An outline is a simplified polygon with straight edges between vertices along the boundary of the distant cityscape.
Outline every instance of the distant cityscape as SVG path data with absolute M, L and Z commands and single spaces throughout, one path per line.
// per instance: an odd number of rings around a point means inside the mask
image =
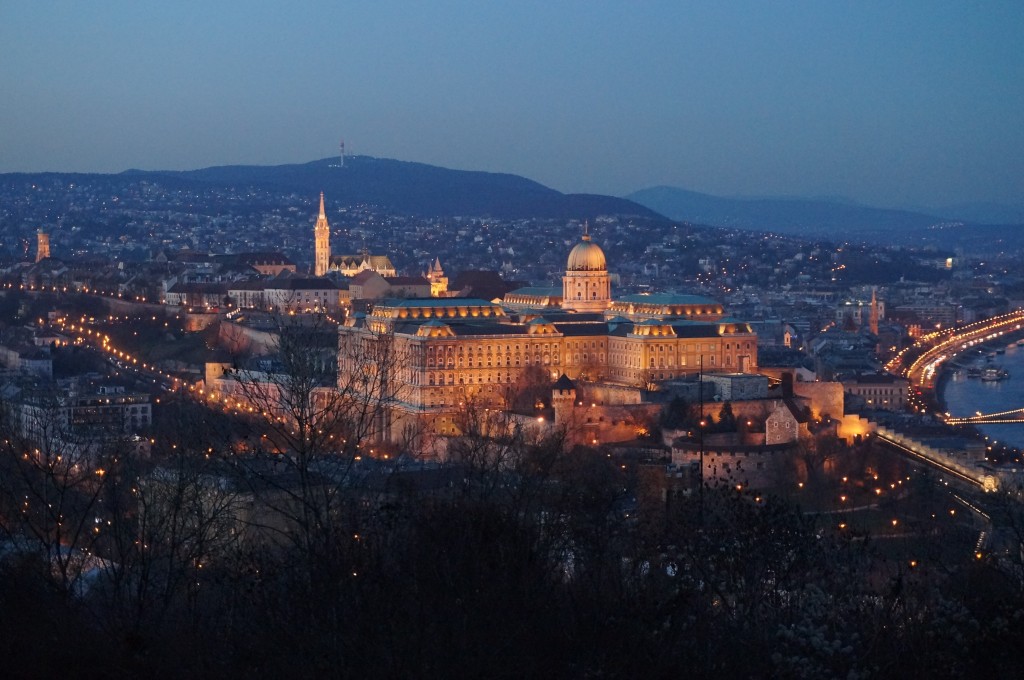
M 219 647 L 237 641 L 225 668 L 273 676 L 285 660 L 244 639 L 255 608 L 274 607 L 298 626 L 317 621 L 319 601 L 335 603 L 334 632 L 359 621 L 359 644 L 382 644 L 365 621 L 391 621 L 375 609 L 410 602 L 452 613 L 464 603 L 430 574 L 412 574 L 405 590 L 406 551 L 425 550 L 487 597 L 473 601 L 468 627 L 480 626 L 508 587 L 534 622 L 550 597 L 559 601 L 557 619 L 594 651 L 603 637 L 569 614 L 574 599 L 589 592 L 583 621 L 617 612 L 638 632 L 661 605 L 625 606 L 636 591 L 658 602 L 692 597 L 722 656 L 749 616 L 784 626 L 758 599 L 770 598 L 794 620 L 817 621 L 818 610 L 875 612 L 836 634 L 851 651 L 864 630 L 921 644 L 912 620 L 946 621 L 925 586 L 946 587 L 983 566 L 1019 595 L 1024 442 L 987 436 L 985 426 L 1024 422 L 1024 403 L 994 413 L 951 414 L 943 393 L 951 379 L 999 384 L 1021 378 L 1002 364 L 1024 346 L 1024 285 L 1019 252 L 1008 247 L 882 245 L 845 233 L 810 237 L 674 221 L 623 199 L 525 194 L 527 182 L 479 173 L 466 186 L 507 206 L 489 213 L 453 214 L 403 210 L 385 200 L 397 187 L 378 187 L 381 202 L 347 202 L 353 185 L 370 186 L 358 162 L 337 160 L 303 169 L 303 190 L 253 171 L 251 182 L 195 181 L 178 174 L 0 175 L 0 354 L 5 456 L 1 490 L 5 570 L 25 580 L 11 554 L 40 562 L 55 608 L 89 630 L 84 611 L 101 612 L 151 645 L 167 655 L 195 639 L 162 627 L 190 620 Z M 809 656 L 817 678 L 871 663 L 831 661 L 779 634 L 752 660 L 721 661 L 728 674 L 792 675 Z M 660 647 L 647 630 L 638 644 L 673 669 L 706 657 L 693 645 L 701 625 L 667 616 L 654 625 L 680 646 Z M 591 675 L 629 654 L 623 649 L 593 665 L 570 649 L 554 655 L 554 676 Z M 372 674 L 373 662 L 326 638 L 317 642 L 343 674 Z M 438 168 L 403 168 L 402 182 L 441 182 Z M 208 674 L 212 651 L 190 652 L 190 673 Z M 823 603 L 802 604 L 808 582 L 822 584 Z M 210 617 L 233 601 L 223 638 Z M 416 676 L 401 654 L 384 675 Z M 506 559 L 521 569 L 522 584 L 502 582 Z M 909 612 L 893 633 L 885 618 L 901 607 Z M 539 667 L 524 661 L 516 670 L 536 678 Z M 821 575 L 823 563 L 850 570 Z M 502 576 L 479 575 L 484 564 Z

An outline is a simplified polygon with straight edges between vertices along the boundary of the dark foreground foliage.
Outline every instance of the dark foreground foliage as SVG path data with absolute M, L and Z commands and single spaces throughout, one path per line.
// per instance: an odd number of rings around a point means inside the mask
M 145 571 L 141 560 L 121 582 L 100 576 L 87 587 L 64 588 L 40 559 L 25 557 L 4 559 L 0 581 L 0 643 L 9 677 L 382 677 L 386 678 L 661 677 L 1011 677 L 1020 661 L 1024 629 L 1021 583 L 1012 566 L 982 561 L 960 569 L 910 570 L 875 557 L 869 540 L 834 539 L 820 535 L 813 522 L 784 503 L 713 491 L 641 517 L 622 511 L 622 480 L 592 452 L 578 452 L 551 460 L 544 483 L 528 487 L 522 478 L 494 471 L 501 481 L 485 488 L 479 477 L 442 493 L 395 492 L 373 498 L 353 491 L 337 512 L 330 543 L 239 542 L 174 584 L 171 569 Z M 146 577 L 160 584 L 161 597 L 129 597 Z

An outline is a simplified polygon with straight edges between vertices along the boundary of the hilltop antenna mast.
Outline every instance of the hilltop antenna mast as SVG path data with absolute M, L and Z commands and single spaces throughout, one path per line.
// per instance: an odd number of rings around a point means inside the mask
M 338 163 L 334 164 L 330 164 L 329 167 L 334 168 L 343 168 L 345 159 L 345 144 L 342 138 L 339 144 L 339 152 Z

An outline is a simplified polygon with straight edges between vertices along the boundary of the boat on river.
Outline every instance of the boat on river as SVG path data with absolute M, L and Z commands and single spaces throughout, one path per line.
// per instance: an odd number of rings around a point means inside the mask
M 997 366 L 987 366 L 980 372 L 980 379 L 987 382 L 998 381 L 1008 378 L 1010 374 L 1004 369 Z

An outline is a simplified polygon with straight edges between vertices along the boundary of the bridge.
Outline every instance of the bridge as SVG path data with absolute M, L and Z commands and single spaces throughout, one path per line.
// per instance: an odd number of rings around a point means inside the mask
M 954 425 L 981 424 L 997 424 L 1024 423 L 1024 408 L 1019 408 L 1000 412 L 987 414 L 977 413 L 973 416 L 958 417 L 946 416 L 944 420 L 947 424 Z
M 938 377 L 947 362 L 954 363 L 958 355 L 978 345 L 991 342 L 1007 342 L 1006 334 L 1019 334 L 1024 328 L 1024 309 L 981 320 L 961 327 L 937 331 L 921 337 L 913 347 L 904 349 L 885 365 L 887 372 L 907 377 L 912 389 L 911 402 L 913 410 L 924 411 L 934 409 L 934 402 L 922 397 L 931 396 Z M 999 478 L 958 456 L 934 449 L 926 443 L 879 426 L 876 432 L 880 441 L 899 452 L 937 470 L 966 491 L 984 494 L 999 490 Z M 990 424 L 997 423 L 1024 423 L 1024 407 L 1000 412 L 952 418 L 947 412 L 934 414 L 950 425 Z

